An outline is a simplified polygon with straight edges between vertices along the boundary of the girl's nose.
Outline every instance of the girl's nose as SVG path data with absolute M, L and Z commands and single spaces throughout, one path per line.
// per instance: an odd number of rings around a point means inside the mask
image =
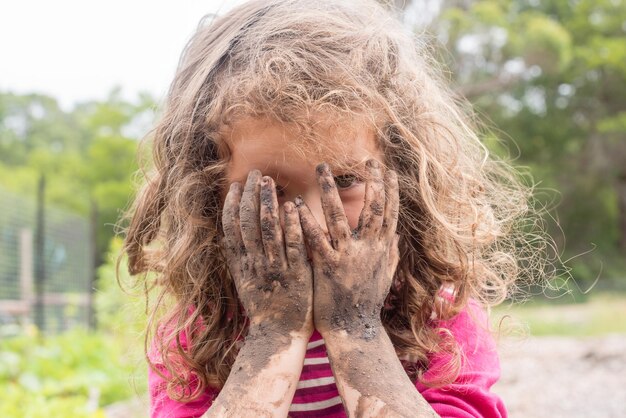
M 301 196 L 308 207 L 323 231 L 326 237 L 329 238 L 329 235 L 326 223 L 320 196 L 318 192 L 311 192 Z
M 301 196 L 324 233 L 326 238 L 326 239 L 330 241 L 330 239 L 321 202 L 319 192 L 311 192 L 306 194 L 302 194 Z M 284 231 L 284 225 L 283 210 L 281 206 L 281 212 L 279 217 L 281 223 L 281 227 Z M 310 260 L 311 258 L 311 251 L 307 244 L 306 248 L 307 250 L 307 255 Z
M 301 196 L 324 233 L 326 239 L 330 241 L 329 233 L 328 232 L 324 214 L 320 198 L 319 192 L 311 192 Z M 308 258 L 311 259 L 312 257 L 311 249 L 307 244 L 306 249 Z

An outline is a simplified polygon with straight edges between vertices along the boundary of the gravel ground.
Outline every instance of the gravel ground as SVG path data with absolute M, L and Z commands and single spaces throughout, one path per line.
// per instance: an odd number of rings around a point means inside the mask
M 492 389 L 503 397 L 511 418 L 579 418 L 626 418 L 626 335 L 611 335 L 606 337 L 582 338 L 550 337 L 531 337 L 524 340 L 505 340 L 500 343 L 502 374 L 501 380 Z
M 626 418 L 626 335 L 612 335 L 603 337 L 587 338 L 552 337 L 530 337 L 522 340 L 505 339 L 500 342 L 500 350 L 502 369 L 502 378 L 492 389 L 504 399 L 511 418 Z M 131 401 L 110 406 L 106 411 L 106 416 L 110 418 L 146 418 L 148 407 L 146 399 L 136 399 Z

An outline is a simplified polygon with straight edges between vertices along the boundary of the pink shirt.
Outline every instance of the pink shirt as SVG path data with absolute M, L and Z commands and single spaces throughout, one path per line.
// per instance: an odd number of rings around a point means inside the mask
M 454 318 L 447 321 L 439 321 L 438 325 L 449 330 L 459 345 L 462 355 L 461 371 L 454 383 L 438 388 L 429 388 L 420 383 L 416 383 L 416 388 L 441 417 L 459 418 L 474 417 L 494 418 L 507 417 L 507 412 L 500 398 L 490 391 L 490 387 L 498 380 L 500 373 L 499 361 L 494 340 L 489 332 L 487 317 L 475 302 L 470 302 L 469 307 Z M 320 334 L 315 330 L 309 342 L 300 379 L 289 412 L 289 417 L 346 417 L 329 363 L 324 342 Z M 205 413 L 218 393 L 216 389 L 209 389 L 195 401 L 183 403 L 170 399 L 165 391 L 166 383 L 159 375 L 150 369 L 148 378 L 151 401 L 151 418 L 177 418 L 198 417 Z M 445 356 L 441 355 L 431 358 L 426 378 L 435 376 L 445 368 L 447 361 Z M 164 367 L 158 363 L 158 356 L 150 356 L 160 371 L 165 372 Z M 181 339 L 181 344 L 185 344 L 185 339 Z

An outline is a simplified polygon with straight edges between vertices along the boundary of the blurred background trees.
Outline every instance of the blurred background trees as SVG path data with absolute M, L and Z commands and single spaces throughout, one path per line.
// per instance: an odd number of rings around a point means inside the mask
M 569 264 L 580 286 L 585 289 L 599 276 L 599 285 L 624 286 L 626 249 L 626 3 L 622 0 L 486 0 L 482 1 L 452 0 L 420 2 L 416 0 L 407 4 L 405 14 L 407 19 L 420 10 L 422 29 L 431 34 L 432 47 L 449 70 L 458 92 L 471 101 L 481 119 L 486 120 L 500 141 L 486 141 L 495 153 L 508 152 L 519 165 L 527 166 L 543 191 L 537 196 L 541 203 L 557 210 L 551 212 L 558 222 L 548 222 L 549 229 L 566 259 L 574 257 Z
M 142 95 L 134 104 L 121 100 L 120 89 L 114 88 L 106 100 L 81 103 L 68 111 L 61 109 L 55 99 L 38 94 L 20 95 L 0 91 L 0 187 L 21 195 L 35 197 L 40 175 L 46 176 L 46 202 L 57 207 L 70 210 L 86 217 L 97 216 L 97 255 L 96 266 L 101 264 L 114 234 L 114 226 L 133 195 L 134 188 L 132 176 L 137 169 L 138 141 L 148 130 L 153 120 L 155 108 L 154 100 L 148 95 Z
M 78 104 L 71 110 L 61 109 L 55 99 L 38 94 L 20 95 L 0 91 L 0 200 L 3 209 L 0 215 L 0 417 L 106 417 L 102 407 L 146 392 L 146 370 L 141 333 L 145 326 L 144 303 L 121 292 L 116 279 L 115 265 L 121 246 L 120 238 L 115 238 L 115 225 L 132 198 L 134 189 L 133 175 L 137 171 L 138 139 L 147 132 L 154 118 L 154 100 L 145 94 L 132 103 L 121 99 L 119 89 L 113 89 L 107 99 Z M 37 241 L 39 222 L 35 220 L 33 208 L 41 176 L 45 177 L 45 225 L 41 252 L 34 253 L 33 270 L 45 265 L 44 287 L 37 294 L 34 312 L 45 312 L 45 319 L 37 320 L 38 327 L 32 327 L 32 309 L 17 310 L 22 316 L 21 327 L 8 316 L 19 301 L 31 306 L 33 301 L 23 292 L 23 276 L 30 268 L 24 268 L 23 241 L 15 239 L 24 229 Z M 86 325 L 94 325 L 97 317 L 97 332 L 86 332 Z M 47 299 L 45 309 L 37 310 L 38 301 Z M 122 264 L 122 281 L 129 281 Z M 91 225 L 91 233 L 85 233 L 85 225 Z

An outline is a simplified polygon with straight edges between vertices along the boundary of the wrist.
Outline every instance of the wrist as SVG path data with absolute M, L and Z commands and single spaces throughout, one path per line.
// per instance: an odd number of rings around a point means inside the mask
M 258 340 L 274 340 L 278 339 L 301 340 L 308 342 L 312 334 L 313 329 L 304 328 L 297 331 L 286 329 L 278 325 L 259 323 L 251 323 L 249 326 L 246 339 L 247 338 Z
M 341 340 L 345 339 L 371 341 L 382 333 L 386 332 L 381 320 L 379 316 L 373 317 L 360 317 L 356 316 L 347 318 L 334 324 L 327 324 L 330 326 L 317 328 L 324 340 Z
M 293 333 L 285 332 L 266 327 L 254 327 L 250 326 L 238 356 L 251 356 L 257 359 L 268 358 L 277 355 L 283 355 L 292 352 L 301 352 L 304 357 L 309 339 L 301 335 Z
M 361 338 L 365 340 L 370 340 L 378 334 L 379 330 L 384 330 L 380 314 L 381 310 L 381 305 L 367 301 L 365 302 L 346 299 L 339 300 L 335 305 L 323 304 L 318 305 L 319 311 L 314 310 L 315 324 L 319 332 L 326 338 L 326 335 L 332 337 L 338 334 L 343 334 L 348 335 L 352 338 Z

